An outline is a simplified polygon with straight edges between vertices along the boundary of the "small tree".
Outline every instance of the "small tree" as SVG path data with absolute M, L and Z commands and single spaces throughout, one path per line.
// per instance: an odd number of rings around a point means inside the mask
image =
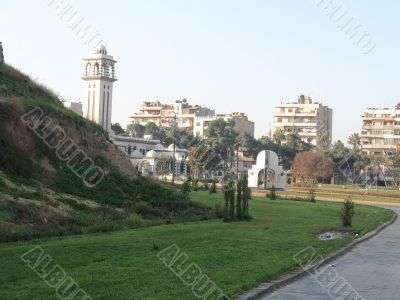
M 309 198 L 310 202 L 314 202 L 312 203 L 316 202 L 316 193 L 314 188 L 311 188 L 309 191 Z
M 213 180 L 210 187 L 209 192 L 209 194 L 213 194 L 217 193 L 216 185 L 216 181 L 214 180 Z
M 241 175 L 239 180 L 237 184 L 237 192 L 236 199 L 237 197 L 236 210 L 237 218 L 238 220 L 242 220 L 242 201 L 243 195 L 242 191 L 243 187 L 242 180 L 243 182 L 243 175 Z
M 192 181 L 192 187 L 193 191 L 198 191 L 198 181 L 199 181 L 197 178 L 193 178 Z
M 229 191 L 228 191 L 224 189 L 224 220 L 225 222 L 229 221 L 229 206 L 230 200 Z
M 273 184 L 270 190 L 269 196 L 270 200 L 276 200 L 276 189 L 274 185 Z
M 252 219 L 249 213 L 249 201 L 251 198 L 251 190 L 248 186 L 248 175 L 246 174 L 244 174 L 242 180 L 242 213 L 242 218 L 246 220 Z
M 224 179 L 225 181 L 223 185 L 224 195 L 225 204 L 224 215 L 224 221 L 233 221 L 235 218 L 235 202 L 235 182 L 234 182 L 232 174 L 228 174 Z
M 229 193 L 230 209 L 230 219 L 232 222 L 235 218 L 235 192 L 233 186 L 232 189 Z
M 187 193 L 191 192 L 191 189 L 190 182 L 191 181 L 187 180 L 182 184 L 181 189 L 181 191 Z
M 344 227 L 351 227 L 352 225 L 352 219 L 355 213 L 354 208 L 354 204 L 350 198 L 350 197 L 344 201 L 343 206 L 341 211 L 341 215 L 342 223 Z

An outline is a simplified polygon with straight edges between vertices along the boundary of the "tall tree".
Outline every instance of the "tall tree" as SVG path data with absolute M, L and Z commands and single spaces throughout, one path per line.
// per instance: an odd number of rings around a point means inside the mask
M 124 135 L 126 134 L 125 131 L 119 123 L 115 123 L 111 125 L 111 128 L 116 135 Z
M 161 143 L 165 145 L 166 138 L 166 134 L 163 128 L 159 127 L 154 123 L 153 122 L 149 122 L 143 127 L 145 127 L 145 131 L 144 134 L 149 135 L 150 135 L 155 139 L 161 140 L 160 141 Z
M 397 187 L 399 186 L 400 176 L 400 156 L 398 155 L 393 155 L 388 158 L 388 162 L 386 166 L 386 167 L 393 178 L 393 185 Z
M 273 135 L 273 140 L 276 144 L 281 145 L 285 141 L 286 137 L 284 131 L 281 129 L 277 129 Z
M 304 152 L 302 153 L 298 153 L 295 158 L 293 163 L 292 172 L 293 176 L 297 179 L 299 179 L 303 182 L 314 183 L 316 182 L 318 178 L 324 179 L 329 177 L 333 175 L 333 166 L 331 161 L 324 154 L 316 152 Z
M 249 202 L 251 198 L 251 189 L 248 185 L 248 176 L 246 172 L 243 176 L 241 183 L 242 185 L 242 212 L 241 212 L 243 220 L 244 219 L 249 220 L 251 217 L 249 213 Z
M 238 134 L 233 130 L 234 125 L 234 121 L 230 120 L 226 121 L 222 119 L 218 119 L 211 122 L 205 132 L 208 144 L 212 147 L 213 151 L 219 154 L 224 161 L 227 166 L 231 165 L 234 154 L 234 151 L 238 142 Z
M 216 154 L 210 146 L 206 144 L 204 144 L 191 148 L 188 153 L 188 164 L 192 169 L 192 174 L 195 179 L 199 177 L 201 173 L 206 172 L 210 173 L 223 168 L 223 162 L 221 162 L 220 156 Z
M 303 150 L 302 145 L 302 140 L 297 130 L 290 132 L 286 137 L 286 144 L 288 147 L 293 149 L 297 151 L 301 151 Z
M 143 125 L 139 124 L 129 124 L 126 130 L 128 135 L 132 137 L 143 138 L 145 132 L 145 128 Z
M 243 185 L 243 175 L 241 175 L 239 180 L 237 183 L 237 194 L 236 196 L 237 200 L 236 205 L 236 209 L 237 219 L 240 220 L 242 219 L 242 201 L 243 195 L 242 191 Z
M 348 139 L 348 144 L 352 146 L 353 153 L 359 150 L 361 146 L 361 138 L 359 134 L 358 133 L 354 133 L 350 135 Z
M 321 130 L 317 137 L 317 147 L 321 150 L 326 150 L 329 148 L 330 144 L 330 139 L 329 134 L 327 130 Z
M 164 156 L 160 156 L 157 160 L 156 166 L 156 170 L 157 174 L 164 176 L 170 173 L 171 173 L 172 169 L 173 161 L 172 157 Z

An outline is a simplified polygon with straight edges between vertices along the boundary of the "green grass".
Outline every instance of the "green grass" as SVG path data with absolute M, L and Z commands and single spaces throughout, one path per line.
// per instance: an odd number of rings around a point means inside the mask
M 57 238 L 2 245 L 0 249 L 0 299 L 56 299 L 54 290 L 50 288 L 30 269 L 21 261 L 20 255 L 38 244 L 53 258 L 55 264 L 61 265 L 70 276 L 95 299 L 196 299 L 192 294 L 190 288 L 186 286 L 167 268 L 159 261 L 153 248 L 153 242 L 163 249 L 174 243 L 189 256 L 189 263 L 194 262 L 221 288 L 231 296 L 244 292 L 266 280 L 275 278 L 298 267 L 292 258 L 294 254 L 308 246 L 314 246 L 320 254 L 325 255 L 348 244 L 351 239 L 320 242 L 315 238 L 315 234 L 328 230 L 342 230 L 339 216 L 340 204 L 330 203 L 309 203 L 286 201 L 269 201 L 260 197 L 251 201 L 251 213 L 254 219 L 250 222 L 223 223 L 219 220 L 159 226 L 101 234 L 92 234 L 62 238 Z M 356 214 L 353 227 L 354 232 L 364 234 L 394 216 L 392 211 L 366 206 L 356 206 Z M 222 203 L 222 193 L 209 196 L 207 192 L 190 193 L 192 200 L 213 207 L 218 203 Z
M 347 199 L 349 196 L 353 200 L 361 201 L 380 202 L 396 203 L 400 203 L 400 195 L 394 195 L 389 197 L 385 196 L 379 196 L 368 194 L 363 194 L 360 191 L 359 194 L 349 193 L 345 190 L 341 192 L 337 191 L 331 193 L 325 192 L 319 192 L 316 189 L 316 198 L 327 199 Z M 300 191 L 280 192 L 277 194 L 283 197 L 308 197 L 309 191 L 303 190 L 305 191 Z

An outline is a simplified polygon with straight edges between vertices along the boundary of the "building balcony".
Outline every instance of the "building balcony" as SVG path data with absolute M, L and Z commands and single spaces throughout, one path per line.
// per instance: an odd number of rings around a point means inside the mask
M 315 128 L 317 127 L 317 123 L 315 122 L 280 122 L 275 122 L 274 125 L 276 127 L 310 127 Z
M 362 147 L 362 149 L 395 149 L 396 147 L 396 145 L 392 145 L 378 144 L 363 144 Z
M 392 124 L 394 125 L 364 125 L 362 126 L 362 130 L 366 130 L 377 129 L 389 130 L 400 129 L 400 125 L 396 125 Z

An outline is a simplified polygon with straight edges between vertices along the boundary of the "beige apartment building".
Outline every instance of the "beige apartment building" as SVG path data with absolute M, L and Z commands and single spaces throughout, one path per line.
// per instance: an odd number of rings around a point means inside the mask
M 139 112 L 130 117 L 133 123 L 138 124 L 145 125 L 150 122 L 154 123 L 158 126 L 165 127 L 169 127 L 176 123 L 178 127 L 187 129 L 193 132 L 194 124 L 194 119 L 197 117 L 209 117 L 215 115 L 215 110 L 197 105 L 190 105 L 185 98 L 182 100 L 177 100 L 172 104 L 163 104 L 159 101 L 145 102 L 140 106 Z
M 398 153 L 400 149 L 400 109 L 378 108 L 369 108 L 364 111 L 362 118 L 361 144 L 363 152 L 367 154 L 379 154 L 390 155 Z
M 233 130 L 241 137 L 248 135 L 254 137 L 255 124 L 251 121 L 248 118 L 244 113 L 239 112 L 235 112 L 230 114 L 219 114 L 211 116 L 199 117 L 195 117 L 194 122 L 193 135 L 199 137 L 204 138 L 205 131 L 206 131 L 210 123 L 218 119 L 222 119 L 226 121 L 233 120 L 234 122 Z
M 234 120 L 234 129 L 240 136 L 244 136 L 247 134 L 254 136 L 254 122 L 250 121 L 244 113 L 236 112 L 229 114 L 216 114 L 215 110 L 197 105 L 190 105 L 185 98 L 182 100 L 177 100 L 172 104 L 163 104 L 159 101 L 149 102 L 144 102 L 140 107 L 139 112 L 130 117 L 134 124 L 138 124 L 145 125 L 150 122 L 154 123 L 158 126 L 165 127 L 169 127 L 176 123 L 178 127 L 187 129 L 187 130 L 192 132 L 194 136 L 204 137 L 204 133 L 207 128 L 209 123 L 218 119 L 223 119 L 226 121 L 230 119 Z
M 317 102 L 313 102 L 311 97 L 300 95 L 297 102 L 293 103 L 284 103 L 276 106 L 274 118 L 273 132 L 281 131 L 286 135 L 292 132 L 297 132 L 304 142 L 308 142 L 323 149 L 326 149 L 330 147 L 332 143 L 332 109 Z

